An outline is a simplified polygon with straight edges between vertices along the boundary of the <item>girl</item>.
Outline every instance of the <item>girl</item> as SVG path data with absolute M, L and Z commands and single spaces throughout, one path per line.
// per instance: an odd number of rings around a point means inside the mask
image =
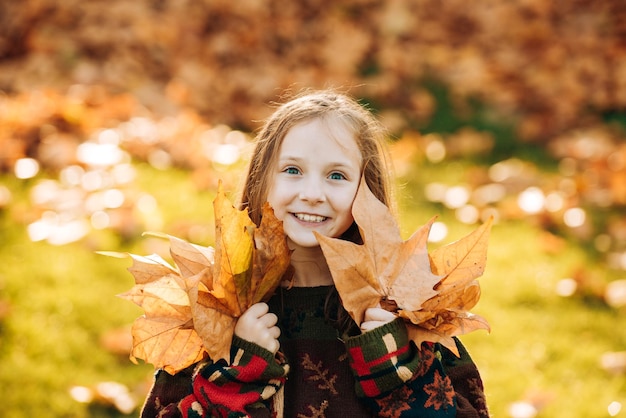
M 142 412 L 142 417 L 245 417 L 484 417 L 488 416 L 480 375 L 463 346 L 457 341 L 460 359 L 439 344 L 424 343 L 419 349 L 409 340 L 403 320 L 380 308 L 367 309 L 363 323 L 356 325 L 342 307 L 327 264 L 313 231 L 333 237 L 362 242 L 350 211 L 362 175 L 377 199 L 391 207 L 389 171 L 384 145 L 385 133 L 371 113 L 348 96 L 330 91 L 307 93 L 280 106 L 259 132 L 243 190 L 240 207 L 248 208 L 251 219 L 258 225 L 262 206 L 267 200 L 283 224 L 292 252 L 293 281 L 280 287 L 269 302 L 253 305 L 237 321 L 231 351 L 231 363 L 207 359 L 172 376 L 163 371 L 157 371 L 154 385 Z

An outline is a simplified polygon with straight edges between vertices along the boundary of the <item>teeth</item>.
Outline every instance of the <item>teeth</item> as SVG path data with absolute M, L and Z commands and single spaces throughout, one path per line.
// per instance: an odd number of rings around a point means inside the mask
M 321 222 L 328 218 L 325 217 L 316 215 L 297 213 L 293 215 L 298 218 L 300 220 L 306 222 Z

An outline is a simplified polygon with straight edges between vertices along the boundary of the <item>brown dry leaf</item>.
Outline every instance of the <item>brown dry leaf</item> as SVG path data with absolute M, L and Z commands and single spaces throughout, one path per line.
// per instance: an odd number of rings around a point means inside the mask
M 358 245 L 348 241 L 316 235 L 329 265 L 344 307 L 358 324 L 362 322 L 366 308 L 380 305 L 407 320 L 410 337 L 419 347 L 423 341 L 440 342 L 458 355 L 457 347 L 452 337 L 478 329 L 489 329 L 487 322 L 482 318 L 468 312 L 479 300 L 480 288 L 475 278 L 482 275 L 486 261 L 487 241 L 491 224 L 490 220 L 465 238 L 441 248 L 429 255 L 427 248 L 427 239 L 434 218 L 418 230 L 406 241 L 402 241 L 397 223 L 387 207 L 376 198 L 362 180 L 353 205 L 353 214 L 365 244 Z
M 131 360 L 142 359 L 158 368 L 163 368 L 169 373 L 174 373 L 202 359 L 205 354 L 200 337 L 193 328 L 193 318 L 185 283 L 176 271 L 157 255 L 146 257 L 131 255 L 134 264 L 128 269 L 134 276 L 137 284 L 129 291 L 119 296 L 134 302 L 143 309 L 145 314 L 135 320 L 132 327 L 133 345 L 131 353 Z
M 276 218 L 268 203 L 263 208 L 263 220 L 258 228 L 249 218 L 246 210 L 238 211 L 225 196 L 220 183 L 214 205 L 216 228 L 216 248 L 199 246 L 169 235 L 170 251 L 175 267 L 156 255 L 146 257 L 129 254 L 133 259 L 133 264 L 129 269 L 137 283 L 131 290 L 121 296 L 134 302 L 144 309 L 145 314 L 134 322 L 132 329 L 133 341 L 132 359 L 140 358 L 173 374 L 198 361 L 207 355 L 214 360 L 230 358 L 230 349 L 236 320 L 251 304 L 267 300 L 273 293 L 289 267 L 290 255 L 281 221 Z
M 262 220 L 259 228 L 254 231 L 254 239 L 255 247 L 249 305 L 254 304 L 267 299 L 268 295 L 272 295 L 280 282 L 280 279 L 286 279 L 290 268 L 290 258 L 291 250 L 288 248 L 282 222 L 275 217 L 273 210 L 267 202 L 262 209 Z
M 290 265 L 290 252 L 282 227 L 282 222 L 277 219 L 269 205 L 264 205 L 261 225 L 257 228 L 247 215 L 247 210 L 240 211 L 233 207 L 223 194 L 220 185 L 214 205 L 216 224 L 216 235 L 215 264 L 211 275 L 201 270 L 197 275 L 189 278 L 194 281 L 190 294 L 195 325 L 211 358 L 216 359 L 223 358 L 228 360 L 234 327 L 237 318 L 252 304 L 267 300 L 273 293 Z

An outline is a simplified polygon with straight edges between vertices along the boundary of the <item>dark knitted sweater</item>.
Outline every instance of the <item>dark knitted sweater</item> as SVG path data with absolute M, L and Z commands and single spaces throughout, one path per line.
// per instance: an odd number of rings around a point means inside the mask
M 276 357 L 260 347 L 234 337 L 231 364 L 206 362 L 195 365 L 172 376 L 163 371 L 157 372 L 154 384 L 144 406 L 142 417 L 244 417 L 273 417 L 280 409 L 285 417 L 488 417 L 482 383 L 479 373 L 464 347 L 457 341 L 461 358 L 437 344 L 424 343 L 419 350 L 408 339 L 403 320 L 397 320 L 369 332 L 351 337 L 342 336 L 326 319 L 325 308 L 330 287 L 280 289 L 269 303 L 270 309 L 279 316 L 281 355 Z

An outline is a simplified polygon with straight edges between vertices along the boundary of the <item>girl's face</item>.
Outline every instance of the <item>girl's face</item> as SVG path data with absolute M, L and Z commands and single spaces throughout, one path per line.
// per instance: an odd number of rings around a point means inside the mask
M 319 245 L 312 231 L 331 237 L 338 237 L 348 229 L 353 222 L 351 210 L 360 180 L 362 158 L 353 134 L 346 125 L 338 120 L 324 121 L 314 119 L 299 123 L 288 131 L 280 147 L 279 154 L 268 193 L 268 201 L 273 208 L 277 217 L 282 220 L 285 232 L 290 240 L 299 247 L 311 247 Z

